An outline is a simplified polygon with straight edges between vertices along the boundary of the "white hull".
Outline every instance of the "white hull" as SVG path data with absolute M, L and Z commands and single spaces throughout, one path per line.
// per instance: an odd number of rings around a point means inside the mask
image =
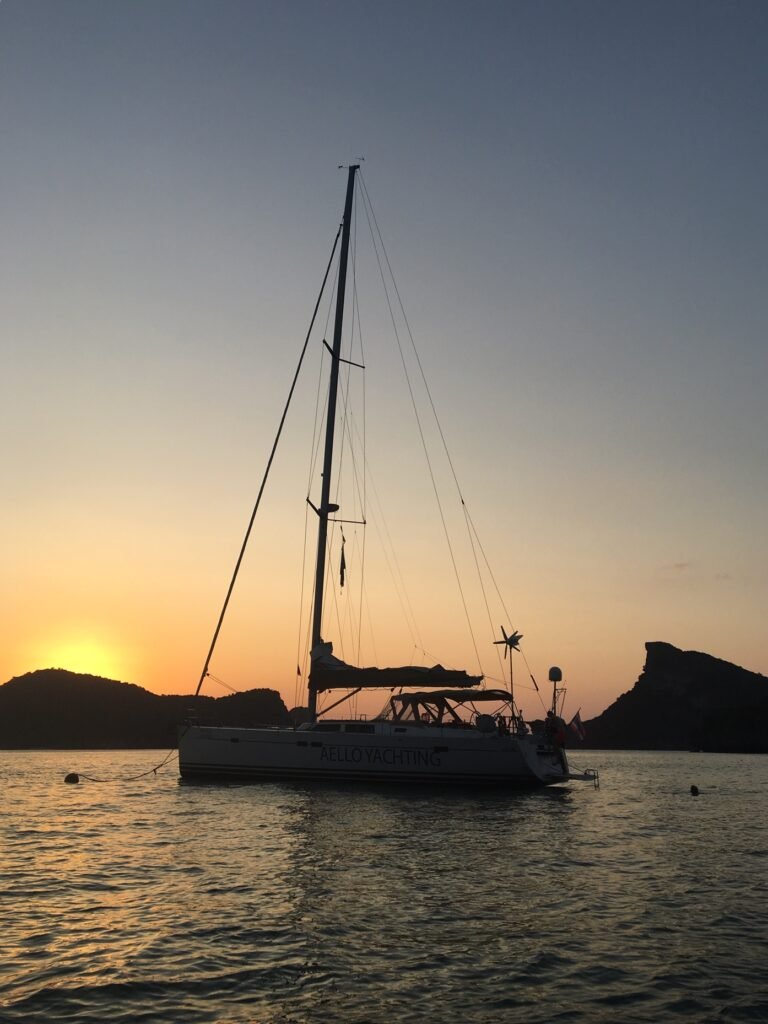
M 183 780 L 270 780 L 291 779 L 325 781 L 405 782 L 483 785 L 537 786 L 566 781 L 570 777 L 565 752 L 545 743 L 541 737 L 488 734 L 477 729 L 427 725 L 398 725 L 389 721 L 372 723 L 353 722 L 325 723 L 314 729 L 244 728 L 191 725 L 182 729 L 179 738 L 179 767 Z

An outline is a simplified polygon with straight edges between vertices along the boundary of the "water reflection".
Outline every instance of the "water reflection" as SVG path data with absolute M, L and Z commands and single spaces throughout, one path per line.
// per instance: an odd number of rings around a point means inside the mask
M 296 837 L 293 860 L 286 882 L 294 894 L 293 929 L 307 955 L 301 1002 L 303 1011 L 320 1019 L 367 1019 L 387 1006 L 402 1019 L 415 1005 L 428 1006 L 432 988 L 438 1001 L 450 994 L 457 1006 L 467 998 L 466 973 L 489 979 L 494 971 L 526 973 L 541 953 L 536 937 L 541 931 L 541 919 L 561 902 L 554 879 L 537 858 L 548 843 L 551 852 L 567 847 L 572 798 L 568 790 L 510 794 L 393 787 L 374 791 L 352 788 L 300 788 L 290 826 Z M 362 988 L 349 984 L 354 977 L 366 979 Z M 520 911 L 533 905 L 536 913 L 525 918 Z M 371 988 L 378 993 L 375 1006 L 369 1004 Z M 539 824 L 538 835 L 532 828 L 532 816 Z
M 602 789 L 580 786 L 523 793 L 475 792 L 436 789 L 285 786 L 177 786 L 173 772 L 124 787 L 62 786 L 64 772 L 87 767 L 64 754 L 0 755 L 7 797 L 0 876 L 8 898 L 0 907 L 6 954 L 0 967 L 4 1021 L 126 1021 L 138 1018 L 169 1024 L 269 1022 L 500 1021 L 612 1021 L 761 1019 L 760 958 L 768 911 L 768 765 L 761 759 L 619 753 L 601 756 Z M 104 754 L 89 754 L 94 773 L 135 774 L 141 754 Z M 702 796 L 691 799 L 690 783 L 698 784 Z

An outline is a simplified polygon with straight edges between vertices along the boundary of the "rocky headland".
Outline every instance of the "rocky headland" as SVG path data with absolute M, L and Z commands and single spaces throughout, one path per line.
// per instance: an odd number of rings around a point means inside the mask
M 601 714 L 585 723 L 587 739 L 579 746 L 607 749 L 693 750 L 720 752 L 768 753 L 768 678 L 703 653 L 681 650 L 666 642 L 648 642 L 645 666 L 633 688 L 622 695 Z

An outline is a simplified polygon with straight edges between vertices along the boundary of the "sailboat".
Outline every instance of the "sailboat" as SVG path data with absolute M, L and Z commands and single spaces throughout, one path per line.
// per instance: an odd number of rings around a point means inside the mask
M 253 727 L 208 725 L 192 721 L 180 728 L 179 767 L 182 780 L 281 780 L 356 781 L 368 783 L 434 783 L 456 785 L 537 786 L 561 783 L 578 776 L 569 767 L 558 704 L 562 675 L 558 667 L 549 670 L 554 694 L 545 722 L 530 728 L 516 706 L 511 688 L 486 689 L 483 676 L 440 666 L 356 667 L 334 656 L 332 644 L 321 637 L 329 525 L 338 509 L 331 499 L 335 424 L 353 200 L 358 165 L 351 165 L 348 171 L 339 256 L 333 339 L 326 421 L 320 503 L 313 507 L 318 520 L 307 718 L 293 727 Z M 390 691 L 386 707 L 377 717 L 330 718 L 328 714 L 348 697 L 370 689 Z M 504 656 L 519 648 L 520 634 L 503 632 Z M 323 711 L 319 708 L 320 695 L 343 690 L 347 694 Z

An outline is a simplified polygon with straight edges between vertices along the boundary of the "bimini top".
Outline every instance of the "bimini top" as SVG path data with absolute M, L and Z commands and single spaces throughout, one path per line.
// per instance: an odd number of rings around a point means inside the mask
M 511 707 L 512 694 L 505 690 L 451 689 L 429 692 L 410 692 L 393 695 L 389 702 L 391 718 L 395 721 L 415 721 L 428 724 L 465 726 L 469 725 L 460 716 L 459 709 L 467 704 L 472 705 L 477 702 L 492 702 L 496 704 L 503 703 Z M 484 732 L 494 728 L 492 715 L 486 714 L 477 714 L 477 724 Z
M 475 687 L 482 682 L 483 676 L 470 676 L 463 670 L 446 669 L 439 665 L 430 667 L 410 666 L 384 668 L 351 666 L 332 654 L 332 644 L 320 641 L 311 652 L 311 663 L 310 686 L 317 692 L 333 689 L 421 687 L 444 687 L 467 688 Z M 487 691 L 475 691 L 482 694 Z

